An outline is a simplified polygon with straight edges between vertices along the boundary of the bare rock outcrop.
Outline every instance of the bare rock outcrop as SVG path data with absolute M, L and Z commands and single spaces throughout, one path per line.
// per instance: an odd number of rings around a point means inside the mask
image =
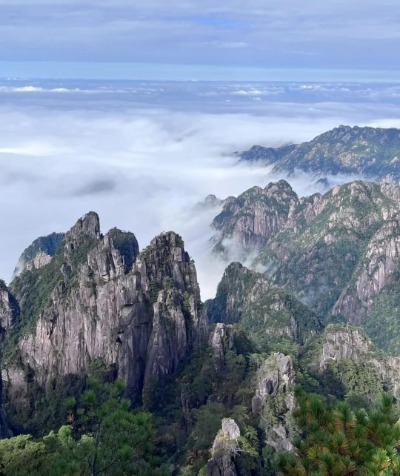
M 212 449 L 212 456 L 207 465 L 207 476 L 237 476 L 235 461 L 236 456 L 239 450 L 240 429 L 234 420 L 229 418 L 224 418 L 222 421 L 222 428 L 218 433 L 214 441 Z
M 265 188 L 255 187 L 245 192 L 235 199 L 226 202 L 221 213 L 214 220 L 212 225 L 218 233 L 215 239 L 214 251 L 230 253 L 224 244 L 228 241 L 234 244 L 236 249 L 242 253 L 254 252 L 264 246 L 286 223 L 291 213 L 298 203 L 298 197 L 289 184 L 284 179 L 276 183 L 270 183 Z
M 375 298 L 379 293 L 388 283 L 393 275 L 399 271 L 400 267 L 400 212 L 386 221 L 381 228 L 377 231 L 368 244 L 362 264 L 356 271 L 353 282 L 347 287 L 343 291 L 333 310 L 333 314 L 340 314 L 353 324 L 362 324 L 373 304 Z
M 1 334 L 4 338 L 5 333 L 11 330 L 14 326 L 18 318 L 19 314 L 19 307 L 15 297 L 11 294 L 4 281 L 0 280 L 0 324 Z M 0 340 L 3 341 L 3 339 Z
M 281 353 L 275 353 L 267 358 L 256 373 L 255 382 L 255 393 L 252 400 L 252 411 L 254 416 L 259 418 L 259 424 L 266 435 L 266 444 L 277 452 L 294 450 L 293 439 L 296 432 L 292 414 L 296 404 L 294 395 L 295 373 L 292 358 Z
M 16 267 L 14 271 L 13 278 L 19 275 L 24 271 L 29 270 L 40 269 L 50 263 L 53 257 L 58 250 L 64 238 L 64 233 L 51 233 L 50 235 L 38 238 L 29 246 L 24 250 L 19 259 Z
M 225 361 L 225 358 L 227 351 L 232 350 L 234 345 L 234 330 L 232 325 L 220 323 L 217 323 L 209 338 L 209 344 L 212 350 L 213 354 L 213 358 L 215 366 L 218 369 L 222 367 Z
M 14 326 L 19 316 L 19 308 L 15 298 L 9 291 L 3 280 L 0 280 L 0 363 L 2 363 L 4 346 L 7 336 Z M 12 436 L 8 423 L 6 415 L 3 408 L 2 389 L 2 380 L 0 380 L 0 439 L 6 438 Z

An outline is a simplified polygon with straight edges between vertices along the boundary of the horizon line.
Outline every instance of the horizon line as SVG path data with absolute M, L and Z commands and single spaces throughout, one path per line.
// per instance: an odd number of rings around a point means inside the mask
M 373 82 L 381 82 L 385 83 L 400 82 L 400 70 L 343 69 L 329 68 L 268 68 L 248 66 L 229 66 L 198 64 L 140 63 L 62 61 L 0 61 L 0 77 L 4 80 L 35 80 L 42 79 L 67 80 L 124 80 L 161 81 L 191 81 L 195 82 L 222 81 L 272 81 L 281 82 L 296 81 Z

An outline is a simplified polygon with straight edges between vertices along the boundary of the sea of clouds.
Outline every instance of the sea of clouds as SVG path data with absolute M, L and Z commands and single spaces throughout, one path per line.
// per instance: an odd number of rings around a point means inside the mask
M 54 81 L 26 82 L 15 80 L 0 81 L 0 207 L 1 213 L 0 244 L 0 277 L 8 281 L 22 251 L 37 237 L 69 229 L 79 217 L 91 210 L 99 212 L 103 232 L 114 226 L 135 232 L 143 249 L 158 232 L 174 230 L 183 237 L 188 251 L 195 260 L 203 299 L 212 297 L 226 265 L 210 255 L 212 231 L 209 225 L 219 210 L 195 206 L 210 193 L 222 198 L 239 194 L 253 185 L 264 186 L 275 178 L 266 167 L 239 165 L 233 153 L 256 144 L 275 146 L 312 139 L 316 135 L 341 124 L 400 127 L 400 85 L 272 83 L 189 83 Z M 300 196 L 316 191 L 318 187 L 309 176 L 302 175 L 289 180 Z

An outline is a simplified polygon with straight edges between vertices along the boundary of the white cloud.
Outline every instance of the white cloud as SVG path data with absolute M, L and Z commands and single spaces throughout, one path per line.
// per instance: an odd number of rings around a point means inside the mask
M 0 113 L 0 205 L 2 212 L 2 226 L 0 232 L 0 277 L 9 278 L 22 250 L 37 237 L 56 231 L 66 231 L 82 215 L 92 209 L 99 213 L 104 231 L 114 226 L 134 231 L 142 248 L 158 233 L 172 229 L 182 235 L 188 251 L 196 260 L 203 298 L 212 297 L 225 265 L 210 258 L 208 240 L 213 232 L 208 227 L 217 211 L 192 209 L 211 192 L 222 198 L 239 194 L 253 185 L 265 186 L 271 178 L 267 169 L 258 167 L 234 166 L 235 160 L 228 154 L 259 144 L 277 146 L 289 142 L 301 142 L 342 123 L 350 124 L 383 121 L 386 108 L 380 104 L 365 104 L 272 102 L 254 105 L 252 98 L 232 96 L 231 91 L 249 89 L 247 84 L 179 84 L 134 83 L 135 91 L 110 94 L 101 93 L 88 95 L 77 92 L 66 95 L 52 93 L 53 85 L 43 84 L 33 86 L 44 90 L 26 96 L 27 92 L 4 93 Z M 299 177 L 292 183 L 301 195 L 313 190 L 307 177 Z M 217 93 L 204 99 L 197 94 L 206 91 Z M 226 95 L 233 99 L 231 103 L 225 104 Z M 268 87 L 256 85 L 257 90 Z

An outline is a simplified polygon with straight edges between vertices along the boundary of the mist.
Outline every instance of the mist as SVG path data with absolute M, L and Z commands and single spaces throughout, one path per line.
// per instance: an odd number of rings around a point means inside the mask
M 205 105 L 203 92 L 178 103 L 173 97 L 147 96 L 137 87 L 134 97 L 108 94 L 107 100 L 101 91 L 79 94 L 76 90 L 67 95 L 63 86 L 46 94 L 46 87 L 27 87 L 22 91 L 3 89 L 0 110 L 0 172 L 2 224 L 0 235 L 0 277 L 8 282 L 21 253 L 35 238 L 57 231 L 66 231 L 84 214 L 91 210 L 99 213 L 103 233 L 114 226 L 136 233 L 141 249 L 147 246 L 152 238 L 163 231 L 174 230 L 183 237 L 187 251 L 195 260 L 203 299 L 212 297 L 226 265 L 210 254 L 212 232 L 209 224 L 220 210 L 196 207 L 210 192 L 221 198 L 238 194 L 255 185 L 264 186 L 276 178 L 267 167 L 239 165 L 232 153 L 258 144 L 276 146 L 292 142 L 301 142 L 340 124 L 372 124 L 396 125 L 385 112 L 398 106 L 363 103 L 351 105 L 340 102 L 310 104 L 287 102 L 254 101 L 252 94 L 227 105 L 225 96 L 208 96 Z M 322 190 L 305 174 L 289 180 L 299 196 Z M 335 183 L 347 180 L 343 178 L 335 178 Z

